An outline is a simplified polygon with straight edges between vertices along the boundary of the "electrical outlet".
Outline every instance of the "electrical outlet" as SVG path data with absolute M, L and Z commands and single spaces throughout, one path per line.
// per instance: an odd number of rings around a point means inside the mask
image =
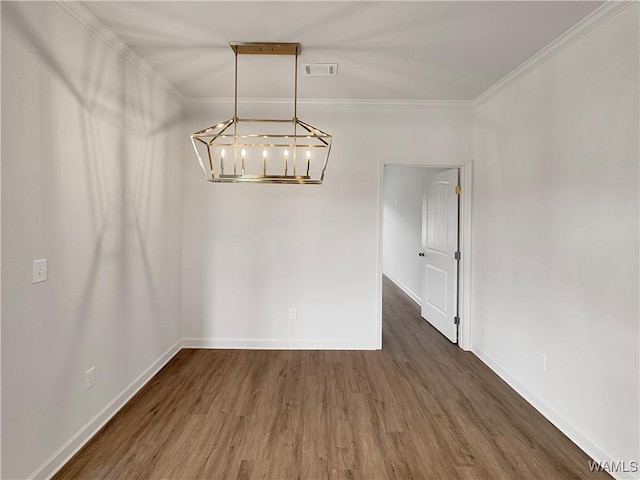
M 40 259 L 38 260 L 34 260 L 32 266 L 32 284 L 43 282 L 47 280 L 48 272 L 47 263 L 47 259 Z
M 547 364 L 546 355 L 542 353 L 538 353 L 537 362 L 540 369 L 545 372 L 547 371 Z
M 91 367 L 90 369 L 85 372 L 85 390 L 87 390 L 94 386 L 96 379 L 96 372 L 95 367 Z
M 297 309 L 295 308 L 290 308 L 289 313 L 289 319 L 293 320 L 297 319 Z

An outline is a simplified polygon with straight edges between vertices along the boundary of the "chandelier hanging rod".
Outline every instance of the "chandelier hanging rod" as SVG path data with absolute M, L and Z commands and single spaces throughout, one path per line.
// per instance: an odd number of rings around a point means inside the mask
M 298 80 L 298 57 L 301 52 L 301 45 L 297 43 L 261 42 L 230 42 L 230 46 L 234 52 L 235 56 L 235 78 L 234 83 L 235 87 L 234 100 L 234 120 L 239 122 L 238 113 L 238 55 L 244 54 L 253 55 L 294 55 L 294 104 L 293 121 L 297 122 L 297 102 Z

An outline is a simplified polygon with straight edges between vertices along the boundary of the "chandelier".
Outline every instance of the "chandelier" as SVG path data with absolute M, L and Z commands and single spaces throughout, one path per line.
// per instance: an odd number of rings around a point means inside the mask
M 322 184 L 331 147 L 332 136 L 297 118 L 298 57 L 301 51 L 300 43 L 252 43 L 230 42 L 235 57 L 234 116 L 195 133 L 190 136 L 198 160 L 207 180 L 216 183 L 233 183 Z M 238 55 L 294 55 L 295 74 L 292 118 L 276 119 L 239 118 L 238 113 Z

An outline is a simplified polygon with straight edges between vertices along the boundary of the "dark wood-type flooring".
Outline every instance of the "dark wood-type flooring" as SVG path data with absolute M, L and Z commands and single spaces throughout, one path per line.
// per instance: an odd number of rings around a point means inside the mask
M 590 473 L 587 456 L 471 353 L 465 352 L 449 342 L 420 317 L 419 308 L 392 283 L 385 278 L 383 302 L 383 351 L 279 351 L 181 350 L 54 478 L 58 479 L 220 479 L 224 478 L 317 479 L 329 478 L 342 479 L 594 479 L 612 478 L 604 473 Z

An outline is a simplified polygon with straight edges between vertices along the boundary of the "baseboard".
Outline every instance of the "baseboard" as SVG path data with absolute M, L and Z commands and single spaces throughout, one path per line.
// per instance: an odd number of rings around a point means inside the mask
M 265 350 L 378 350 L 375 338 L 368 340 L 320 340 L 296 339 L 292 340 L 288 339 L 251 339 L 229 338 L 183 338 L 182 348 L 234 349 Z
M 401 282 L 392 276 L 385 272 L 382 273 L 396 285 L 416 303 L 420 306 L 422 306 L 422 302 L 421 298 L 405 285 Z
M 164 365 L 170 361 L 181 348 L 182 341 L 180 339 L 163 354 L 137 378 L 124 389 L 96 415 L 82 427 L 61 447 L 26 479 L 50 479 L 120 410 Z
M 576 428 L 567 421 L 559 414 L 520 383 L 504 369 L 490 357 L 482 351 L 474 351 L 473 353 L 522 397 L 590 457 L 597 462 L 612 462 L 615 460 L 594 444 Z M 622 472 L 609 472 L 616 480 L 638 480 L 638 473 Z
M 70 439 L 29 476 L 27 480 L 44 478 L 49 480 L 151 379 L 167 363 L 183 348 L 255 349 L 278 350 L 304 349 L 309 350 L 376 350 L 375 341 L 354 341 L 249 339 L 184 338 L 173 345 L 137 378 L 124 389 Z M 577 429 L 520 383 L 483 351 L 475 351 L 476 356 L 589 456 L 599 462 L 614 462 L 613 458 L 594 444 Z M 638 476 L 628 472 L 609 472 L 616 480 L 637 480 Z
M 110 419 L 145 385 L 183 348 L 251 349 L 286 350 L 378 350 L 375 340 L 366 341 L 362 340 L 355 341 L 333 340 L 288 340 L 266 339 L 225 339 L 203 338 L 184 338 L 175 343 L 138 377 L 133 381 L 54 453 L 39 467 L 27 477 L 27 480 L 44 479 L 50 479 L 87 443 L 91 440 Z

